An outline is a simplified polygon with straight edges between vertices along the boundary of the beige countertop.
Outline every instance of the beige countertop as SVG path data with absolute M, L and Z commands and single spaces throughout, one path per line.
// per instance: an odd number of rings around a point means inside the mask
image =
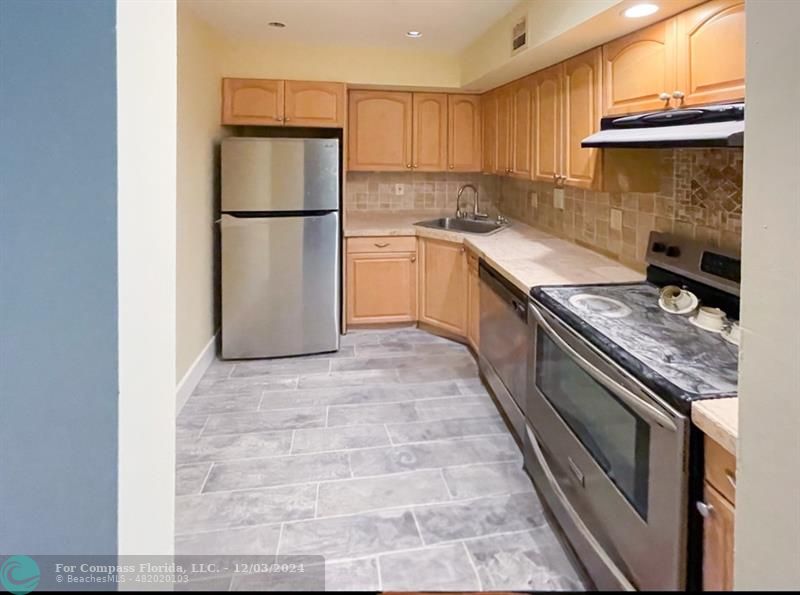
M 586 248 L 515 221 L 507 229 L 488 235 L 467 234 L 415 226 L 415 222 L 432 219 L 452 213 L 439 214 L 432 212 L 371 212 L 351 211 L 347 213 L 344 233 L 346 237 L 408 235 L 462 242 L 522 290 L 526 292 L 533 286 L 545 285 L 622 282 L 637 282 L 644 279 L 641 273 Z
M 735 456 L 738 433 L 738 398 L 730 398 L 714 399 L 697 401 L 692 404 L 692 420 L 695 425 L 708 436 L 717 442 Z

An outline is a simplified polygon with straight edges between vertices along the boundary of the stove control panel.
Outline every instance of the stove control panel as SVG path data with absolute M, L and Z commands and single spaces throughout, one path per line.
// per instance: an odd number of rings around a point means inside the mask
M 741 277 L 741 261 L 739 253 L 715 247 L 690 239 L 672 234 L 652 231 L 650 235 L 646 259 L 649 264 L 683 276 L 733 294 L 738 296 Z

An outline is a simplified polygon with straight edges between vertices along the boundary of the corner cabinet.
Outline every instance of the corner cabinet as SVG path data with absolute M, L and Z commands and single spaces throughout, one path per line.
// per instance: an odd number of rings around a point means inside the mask
M 346 319 L 348 326 L 412 322 L 417 321 L 417 260 L 416 237 L 411 236 L 371 237 L 348 238 L 346 244 Z
M 413 94 L 403 92 L 354 90 L 349 92 L 348 150 L 348 169 L 356 171 L 398 171 L 411 169 L 412 159 L 412 116 Z
M 480 97 L 475 95 L 448 95 L 448 170 L 458 172 L 481 172 L 482 136 L 481 113 Z
M 222 125 L 233 125 L 306 126 L 311 127 L 343 127 L 345 119 L 345 85 L 340 83 L 309 81 L 289 81 L 279 80 L 224 78 L 222 85 Z
M 419 321 L 425 323 L 459 337 L 467 337 L 467 265 L 466 250 L 463 244 L 427 238 L 419 238 L 420 269 L 419 274 L 420 287 L 419 302 Z
M 413 93 L 412 112 L 413 131 L 412 136 L 412 168 L 419 171 L 445 171 L 447 162 L 448 106 L 448 99 L 446 94 L 434 93 Z

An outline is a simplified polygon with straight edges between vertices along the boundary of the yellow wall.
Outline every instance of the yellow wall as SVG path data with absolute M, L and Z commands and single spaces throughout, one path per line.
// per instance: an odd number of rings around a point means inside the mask
M 289 44 L 237 43 L 230 40 L 222 57 L 225 76 L 305 80 L 342 81 L 352 84 L 458 89 L 460 84 L 457 56 L 438 53 L 380 48 L 330 47 Z
M 196 17 L 179 1 L 178 10 L 177 187 L 177 214 L 176 377 L 179 382 L 216 333 L 214 308 L 215 230 L 214 216 L 217 162 L 216 147 L 223 133 L 220 124 L 221 97 L 220 82 L 223 71 L 219 57 L 224 53 L 223 41 L 209 26 Z

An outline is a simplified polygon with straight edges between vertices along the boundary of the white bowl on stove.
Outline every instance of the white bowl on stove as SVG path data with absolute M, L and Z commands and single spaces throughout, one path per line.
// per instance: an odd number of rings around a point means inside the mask
M 705 306 L 698 309 L 697 314 L 690 318 L 690 322 L 696 326 L 704 330 L 717 333 L 721 333 L 725 329 L 726 313 L 720 309 Z

